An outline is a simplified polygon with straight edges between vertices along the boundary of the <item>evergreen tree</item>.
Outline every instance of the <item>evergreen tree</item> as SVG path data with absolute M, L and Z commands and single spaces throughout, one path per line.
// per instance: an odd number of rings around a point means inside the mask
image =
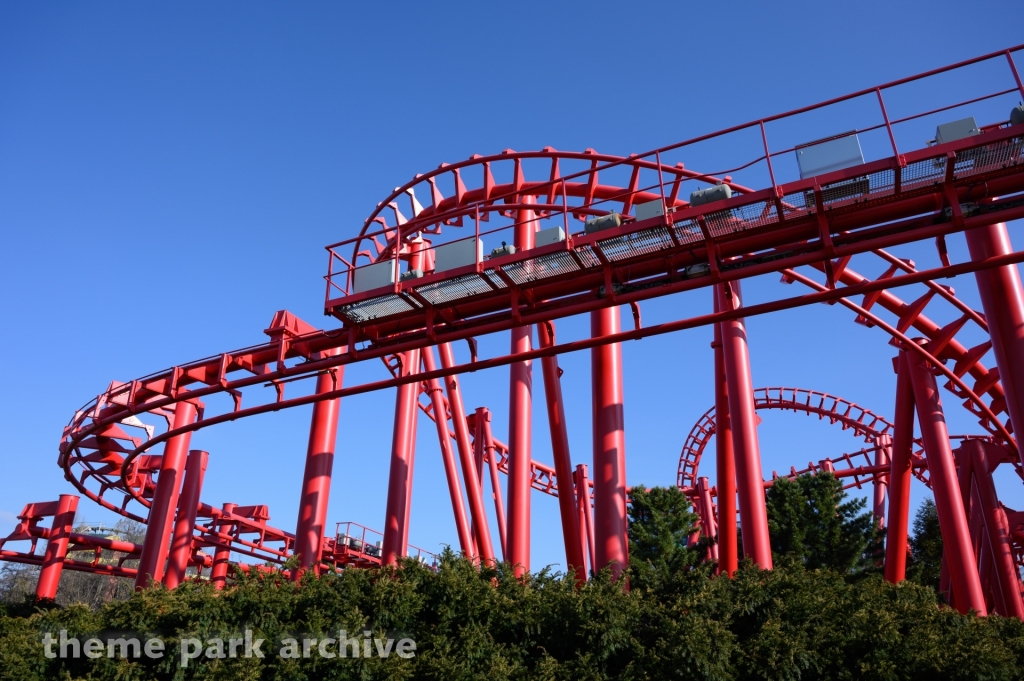
M 863 511 L 867 503 L 862 499 L 850 499 L 837 478 L 830 473 L 822 472 L 817 474 L 800 476 L 793 480 L 786 478 L 776 479 L 767 494 L 769 529 L 773 554 L 779 558 L 792 560 L 803 565 L 808 569 L 831 569 L 844 574 L 868 570 L 874 567 L 878 557 L 881 536 L 872 513 Z
M 938 591 L 940 584 L 940 576 L 943 548 L 943 542 L 939 524 L 937 511 L 934 501 L 928 497 L 916 512 L 912 528 L 913 532 L 909 542 L 911 551 L 908 560 L 907 578 L 925 586 L 929 586 Z
M 689 499 L 676 487 L 655 487 L 648 489 L 641 485 L 631 488 L 631 502 L 628 510 L 629 520 L 628 532 L 629 550 L 632 578 L 636 585 L 646 584 L 652 580 L 662 580 L 675 572 L 694 565 L 698 558 L 698 551 L 687 548 L 688 537 L 695 531 L 698 518 L 692 509 Z

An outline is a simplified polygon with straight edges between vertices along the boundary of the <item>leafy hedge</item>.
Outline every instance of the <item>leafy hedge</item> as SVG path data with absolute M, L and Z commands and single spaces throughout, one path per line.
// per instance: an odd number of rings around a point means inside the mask
M 349 570 L 337 576 L 306 578 L 300 586 L 262 575 L 242 579 L 236 587 L 220 593 L 203 584 L 187 584 L 172 592 L 153 589 L 93 611 L 81 606 L 21 612 L 12 607 L 0 620 L 0 677 L 19 680 L 84 679 L 524 679 L 1024 679 L 1024 623 L 999 617 L 975 618 L 939 606 L 932 589 L 907 582 L 895 587 L 873 577 L 850 583 L 841 574 L 789 565 L 767 573 L 747 566 L 730 579 L 712 578 L 707 567 L 685 571 L 651 589 L 623 590 L 604 575 L 578 589 L 563 576 L 541 573 L 518 581 L 506 567 L 478 572 L 470 562 L 448 554 L 437 573 L 411 562 L 396 570 L 371 571 Z M 284 659 L 277 655 L 280 638 L 337 636 L 338 629 L 359 633 L 366 628 L 417 641 L 416 657 L 353 659 Z M 64 629 L 83 640 L 104 631 L 163 636 L 169 652 L 163 659 L 45 659 L 40 641 L 43 632 Z M 198 659 L 182 670 L 176 651 L 181 637 L 228 637 L 247 628 L 265 640 L 265 658 Z
M 480 570 L 467 560 L 446 552 L 436 573 L 412 560 L 399 567 L 374 571 L 354 569 L 318 578 L 308 574 L 298 586 L 273 575 L 238 576 L 237 585 L 220 593 L 203 583 L 186 583 L 171 593 L 158 587 L 96 609 L 25 603 L 0 605 L 0 678 L 24 680 L 97 679 L 122 681 L 134 679 L 488 679 L 1024 679 L 1024 623 L 1006 618 L 963 616 L 941 604 L 932 588 L 907 581 L 895 587 L 882 581 L 869 560 L 876 531 L 849 507 L 841 513 L 829 505 L 843 506 L 843 494 L 800 482 L 769 499 L 778 567 L 766 572 L 744 564 L 732 579 L 714 576 L 713 565 L 696 561 L 704 547 L 686 548 L 694 518 L 684 498 L 675 490 L 634 488 L 631 512 L 629 591 L 603 573 L 579 587 L 563 575 L 543 571 L 517 580 L 508 565 Z M 47 659 L 41 641 L 44 633 L 63 630 L 71 637 L 160 636 L 167 644 L 163 659 Z M 343 628 L 351 638 L 369 630 L 376 639 L 410 638 L 417 644 L 415 657 L 321 658 L 313 648 L 309 658 L 287 659 L 277 653 L 286 638 L 336 638 Z M 237 638 L 246 628 L 265 640 L 262 658 L 195 659 L 182 669 L 178 652 L 181 638 Z M 805 503 L 813 507 L 811 517 L 840 518 L 827 532 L 797 528 Z M 856 557 L 850 547 L 859 541 L 864 552 Z

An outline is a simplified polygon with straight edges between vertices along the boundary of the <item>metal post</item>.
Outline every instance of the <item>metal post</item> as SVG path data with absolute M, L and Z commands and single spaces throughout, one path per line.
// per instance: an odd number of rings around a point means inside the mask
M 884 528 L 886 523 L 886 500 L 889 475 L 885 473 L 876 473 L 873 479 L 873 513 L 879 528 Z M 892 440 L 888 434 L 882 434 L 875 439 L 874 463 L 876 467 L 890 465 Z
M 230 556 L 230 548 L 218 545 L 215 550 L 214 555 L 210 578 L 214 587 L 219 590 L 225 588 Z M 223 504 L 222 509 L 223 513 L 232 513 L 238 505 L 228 502 Z M 225 524 L 215 520 L 213 525 L 216 529 L 219 534 Z
M 590 568 L 593 572 L 596 563 L 594 535 L 591 507 L 591 501 L 590 486 L 588 482 L 588 472 L 586 464 L 578 464 L 574 472 L 576 491 L 583 541 L 585 545 L 585 556 L 590 560 Z
M 208 461 L 208 453 L 202 450 L 191 450 L 186 461 L 183 485 L 176 513 L 166 571 L 163 582 L 168 589 L 173 589 L 183 581 L 192 552 L 193 537 L 203 481 Z
M 447 397 L 452 419 L 468 498 L 474 537 L 480 560 L 491 563 L 494 559 L 494 555 L 488 522 L 484 505 L 479 469 L 475 462 L 470 440 L 464 405 L 457 376 L 453 374 L 446 378 Z M 442 368 L 450 369 L 456 365 L 450 343 L 444 343 L 438 346 Z
M 382 565 L 392 565 L 406 555 L 408 540 L 408 523 L 411 499 L 414 464 L 417 405 L 421 386 L 418 381 L 399 385 L 397 391 L 395 417 L 382 550 Z M 420 350 L 413 350 L 402 353 L 401 375 L 406 376 L 416 373 L 420 360 Z
M 1024 292 L 1019 271 L 1015 264 L 988 269 L 978 270 L 975 275 L 1001 383 L 1005 393 L 1006 409 L 1015 433 L 1024 433 Z M 1013 248 L 1004 222 L 966 231 L 965 235 L 972 260 L 977 261 L 988 258 L 1013 253 Z M 1022 462 L 1024 462 L 1024 453 L 1019 452 Z
M 1008 520 L 1002 507 L 999 503 L 992 475 L 992 468 L 983 443 L 973 439 L 964 441 L 962 448 L 971 454 L 976 487 L 984 516 L 984 523 L 994 564 L 994 571 L 1005 610 L 1004 615 L 1024 619 L 1024 603 L 1021 596 L 1021 584 L 1014 559 Z
M 502 551 L 503 560 L 511 562 L 509 556 L 508 532 L 506 522 L 506 517 L 497 464 L 497 453 L 493 440 L 490 423 L 491 419 L 489 410 L 485 408 L 477 408 L 478 435 L 481 446 L 481 454 L 488 464 Z
M 910 379 L 910 369 L 906 352 L 901 351 L 896 360 L 896 408 L 889 468 L 889 517 L 885 530 L 885 580 L 893 584 L 901 582 L 907 577 L 907 535 L 910 518 L 910 481 L 914 442 L 914 387 Z
M 920 356 L 907 353 L 919 423 L 935 499 L 957 609 L 964 613 L 972 609 L 984 616 L 987 612 L 971 541 L 963 503 L 957 483 L 957 477 L 940 398 L 935 378 L 924 360 Z
M 771 154 L 767 140 L 766 132 L 763 120 L 758 123 L 759 124 L 767 165 L 773 189 L 775 193 L 776 197 L 780 198 L 771 160 Z
M 177 505 L 181 483 L 181 478 L 191 439 L 191 431 L 169 438 L 165 445 L 156 487 L 151 503 L 145 538 L 135 583 L 136 590 L 149 586 L 151 582 L 160 582 L 163 576 L 174 509 Z M 195 419 L 198 409 L 190 402 L 184 401 L 177 404 L 171 428 L 175 429 L 189 426 Z
M 473 557 L 473 544 L 459 480 L 459 473 L 455 460 L 448 424 L 448 416 L 440 379 L 434 378 L 426 383 L 432 402 L 432 406 L 446 478 L 452 504 L 454 517 L 461 550 L 465 556 Z M 424 372 L 430 372 L 437 369 L 432 348 L 427 347 L 421 353 Z
M 292 579 L 298 579 L 305 569 L 318 569 L 326 526 L 334 457 L 336 445 L 341 398 L 314 402 L 308 442 L 295 536 L 294 554 L 300 559 L 298 569 L 292 571 Z M 340 389 L 343 379 L 343 367 L 336 367 L 318 375 L 315 390 L 318 395 Z M 341 353 L 341 348 L 333 348 L 322 352 L 324 357 L 335 356 Z
M 711 498 L 709 481 L 707 477 L 700 477 L 697 481 L 697 490 L 699 503 L 701 528 L 703 535 L 708 539 L 714 539 L 718 532 L 714 509 L 714 505 Z M 708 548 L 708 559 L 717 561 L 719 557 L 718 546 L 713 543 Z
M 583 553 L 573 481 L 573 475 L 560 379 L 560 372 L 556 355 L 542 358 L 542 364 L 546 401 L 558 490 L 558 499 L 567 565 L 575 570 L 579 582 L 586 581 L 586 563 Z M 539 340 L 542 347 L 551 347 L 555 343 L 552 322 L 537 325 Z
M 53 601 L 56 597 L 76 513 L 79 497 L 74 495 L 60 495 L 57 504 L 57 511 L 54 516 L 48 537 L 37 584 L 36 597 L 39 600 L 45 599 Z
M 729 414 L 729 401 L 723 349 L 721 324 L 714 324 L 714 339 L 712 346 L 714 353 L 715 409 L 716 419 L 715 431 L 716 445 L 716 480 L 718 507 L 717 527 L 718 531 L 718 571 L 731 577 L 738 568 L 738 553 L 736 511 L 736 466 L 732 432 Z M 716 312 L 721 311 L 719 304 L 719 297 L 716 293 L 714 297 L 714 308 Z
M 736 458 L 737 485 L 744 554 L 763 569 L 771 569 L 773 565 L 768 529 L 753 391 L 750 371 L 747 335 L 743 318 L 720 323 L 722 328 L 723 355 L 726 372 L 730 420 Z M 721 311 L 741 308 L 740 291 L 737 281 L 716 286 Z
M 979 563 L 979 574 L 983 592 L 986 599 L 986 604 L 990 611 L 1005 616 L 1007 611 L 999 589 L 998 578 L 993 575 L 993 553 L 987 535 L 983 534 L 981 544 L 981 553 Z
M 381 565 L 392 565 L 407 554 L 413 480 L 418 403 L 421 387 L 421 382 L 410 382 L 397 387 L 395 416 L 386 507 L 386 514 L 381 553 Z M 408 264 L 410 270 L 422 269 L 424 254 L 427 244 L 418 236 L 408 242 Z M 400 375 L 404 377 L 418 373 L 420 364 L 420 349 L 414 349 L 400 354 Z M 401 248 L 401 241 L 396 237 L 395 248 L 397 253 Z
M 505 559 L 513 564 L 517 577 L 530 570 L 530 520 L 532 413 L 532 362 L 528 360 L 510 364 L 508 498 L 508 515 Z M 517 213 L 514 237 L 515 249 L 519 252 L 533 248 L 535 243 L 536 214 L 533 210 L 521 209 Z M 531 351 L 532 326 L 528 325 L 511 329 L 511 354 Z M 536 201 L 531 194 L 518 199 L 523 203 L 531 204 Z
M 615 343 L 598 346 L 591 350 L 593 422 L 594 534 L 595 572 L 610 566 L 614 578 L 619 578 L 628 566 L 628 538 L 627 534 L 624 405 L 621 344 Z M 596 338 L 618 333 L 620 329 L 619 308 L 614 306 L 591 312 L 591 336 Z

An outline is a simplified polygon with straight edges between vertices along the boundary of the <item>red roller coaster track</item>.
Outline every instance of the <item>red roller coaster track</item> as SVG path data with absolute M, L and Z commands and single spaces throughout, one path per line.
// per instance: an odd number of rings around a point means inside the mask
M 0 559 L 41 565 L 38 596 L 53 598 L 62 568 L 133 577 L 140 588 L 155 580 L 174 588 L 190 567 L 222 587 L 239 556 L 279 565 L 297 555 L 301 571 L 388 564 L 409 553 L 428 559 L 408 538 L 418 412 L 423 411 L 436 427 L 461 551 L 479 561 L 508 560 L 520 570 L 530 569 L 530 491 L 557 496 L 568 564 L 585 580 L 589 569 L 610 566 L 616 575 L 627 565 L 624 407 L 620 342 L 706 325 L 715 327 L 715 405 L 690 432 L 680 461 L 679 483 L 701 512 L 702 531 L 715 537 L 719 570 L 731 574 L 737 563 L 736 531 L 742 527 L 745 554 L 762 567 L 771 567 L 755 409 L 781 407 L 820 416 L 865 438 L 871 447 L 788 474 L 830 469 L 853 485 L 874 484 L 875 511 L 887 528 L 886 578 L 903 579 L 910 477 L 924 479 L 935 495 L 946 549 L 949 596 L 958 609 L 1024 616 L 1020 578 L 1024 516 L 999 503 L 991 472 L 1001 463 L 1022 464 L 1013 433 L 1024 427 L 1024 296 L 1017 267 L 1024 254 L 1013 250 L 1004 222 L 1024 217 L 1024 107 L 913 151 L 897 147 L 900 132 L 963 107 L 1011 106 L 1024 91 L 1014 60 L 1020 46 L 630 157 L 547 149 L 474 157 L 418 175 L 379 203 L 355 238 L 329 246 L 325 309 L 342 327 L 320 331 L 282 310 L 266 330 L 271 342 L 217 355 L 110 386 L 74 414 L 61 439 L 58 463 L 76 490 L 107 509 L 148 524 L 141 546 L 72 532 L 77 496 L 26 506 L 16 532 L 0 542 Z M 834 396 L 788 388 L 752 389 L 744 318 L 817 302 L 839 303 L 853 311 L 858 322 L 884 330 L 896 348 L 897 392 L 891 421 Z M 199 500 L 209 455 L 191 448 L 192 433 L 225 422 L 303 405 L 314 405 L 295 533 L 272 527 L 267 506 L 210 505 Z M 326 515 L 340 403 L 344 396 L 397 388 L 384 533 L 349 524 L 328 536 Z M 885 97 L 909 83 L 933 84 L 935 76 L 981 64 L 1006 66 L 1004 90 L 891 119 Z M 593 462 L 572 466 L 558 367 L 559 354 L 588 349 L 592 357 Z M 772 148 L 768 131 L 853 99 L 876 104 L 878 120 L 810 144 Z M 492 434 L 489 408 L 466 411 L 459 374 L 508 365 L 509 431 L 507 444 Z M 884 152 L 784 182 L 789 155 L 844 145 L 876 133 L 884 139 Z M 714 292 L 714 312 L 643 327 L 640 302 L 696 289 Z M 760 141 L 737 167 L 708 174 L 684 164 L 700 145 L 730 143 L 752 134 Z M 540 360 L 554 466 L 532 460 L 532 360 Z M 739 282 L 774 271 L 811 292 L 744 307 Z M 958 437 L 953 451 L 935 377 L 979 420 L 984 435 Z M 942 265 L 926 271 L 882 249 L 934 239 Z M 972 310 L 936 279 L 974 272 L 984 312 Z M 379 381 L 345 386 L 345 366 L 368 360 L 383 360 L 388 373 Z M 587 312 L 591 320 L 591 337 L 558 342 L 555 321 Z M 479 359 L 476 337 L 509 331 L 509 354 Z M 701 455 L 716 430 L 717 488 L 697 474 Z M 964 232 L 971 259 L 951 264 L 944 237 Z M 886 271 L 872 280 L 851 269 L 853 258 L 884 260 Z M 943 326 L 923 314 L 938 300 L 958 315 Z M 499 537 L 494 541 L 483 489 L 490 480 Z M 904 303 L 891 289 L 913 285 L 923 289 L 919 299 Z M 633 328 L 620 328 L 620 306 L 630 305 Z M 470 361 L 457 361 L 452 343 L 467 343 Z M 95 553 L 92 562 L 68 557 L 81 549 Z M 29 552 L 3 548 L 18 541 L 32 542 Z M 113 566 L 99 560 L 102 550 L 119 555 Z M 980 334 L 989 340 L 969 346 L 959 339 Z M 835 121 L 835 131 L 851 129 L 846 119 Z M 915 413 L 922 438 L 913 440 Z

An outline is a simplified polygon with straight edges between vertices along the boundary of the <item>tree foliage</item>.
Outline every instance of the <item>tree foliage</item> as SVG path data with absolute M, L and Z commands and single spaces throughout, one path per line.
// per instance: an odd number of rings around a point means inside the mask
M 793 480 L 786 478 L 776 479 L 768 491 L 766 502 L 773 555 L 798 562 L 808 569 L 830 569 L 842 573 L 861 572 L 874 568 L 880 556 L 881 536 L 872 513 L 864 511 L 866 503 L 863 499 L 850 499 L 837 478 L 828 472 L 812 475 L 802 475 Z
M 690 535 L 694 532 L 698 518 L 692 509 L 689 499 L 676 487 L 656 487 L 648 489 L 641 485 L 632 488 L 630 496 L 628 534 L 632 584 L 642 586 L 650 582 L 663 581 L 671 575 L 694 565 L 698 556 L 697 552 L 687 547 Z
M 97 607 L 0 605 L 0 678 L 29 681 L 59 679 L 122 680 L 248 679 L 252 680 L 479 679 L 625 679 L 795 679 L 1024 679 L 1024 623 L 1006 618 L 964 616 L 938 603 L 934 590 L 908 581 L 894 587 L 874 575 L 850 572 L 850 561 L 831 559 L 840 569 L 808 569 L 807 559 L 783 561 L 770 572 L 745 563 L 732 579 L 713 575 L 708 564 L 698 564 L 684 544 L 695 517 L 677 491 L 633 489 L 630 535 L 631 565 L 629 590 L 604 571 L 582 586 L 571 577 L 546 571 L 517 578 L 509 565 L 480 568 L 446 551 L 436 572 L 414 561 L 381 570 L 350 569 L 319 577 L 308 574 L 296 585 L 275 574 L 238 574 L 235 585 L 221 592 L 202 582 L 189 582 L 170 592 L 158 587 Z M 82 639 L 103 631 L 162 636 L 172 652 L 182 637 L 236 636 L 247 628 L 266 641 L 265 658 L 197 659 L 181 670 L 176 654 L 161 659 L 46 659 L 40 641 L 43 633 L 64 630 Z M 289 659 L 278 656 L 281 639 L 336 637 L 338 630 L 413 638 L 417 645 L 415 658 L 308 658 Z M 806 556 L 806 546 L 840 547 L 837 556 L 849 555 L 847 543 L 800 530 L 797 555 Z
M 936 506 L 932 499 L 926 499 L 915 514 L 910 541 L 910 551 L 907 574 L 908 579 L 937 590 L 940 588 L 940 577 L 943 548 L 943 543 Z

